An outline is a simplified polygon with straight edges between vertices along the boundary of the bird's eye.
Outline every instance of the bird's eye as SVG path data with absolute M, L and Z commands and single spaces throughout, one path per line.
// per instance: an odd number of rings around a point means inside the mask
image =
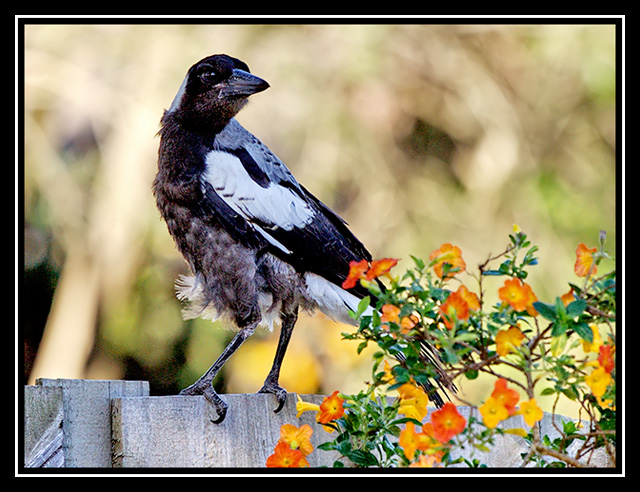
M 199 75 L 200 80 L 205 84 L 212 84 L 216 83 L 218 78 L 218 74 L 214 71 L 206 71 L 208 72 L 204 72 Z

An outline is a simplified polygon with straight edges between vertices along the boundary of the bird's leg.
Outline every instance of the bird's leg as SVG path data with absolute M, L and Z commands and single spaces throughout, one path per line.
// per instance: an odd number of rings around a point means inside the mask
M 205 374 L 193 384 L 180 392 L 180 395 L 203 395 L 214 408 L 219 418 L 211 422 L 218 424 L 222 422 L 226 415 L 227 405 L 218 395 L 213 388 L 212 381 L 229 358 L 253 333 L 258 323 L 257 322 L 241 329 L 227 346 L 218 358 Z
M 280 370 L 291 336 L 292 332 L 298 317 L 297 311 L 291 314 L 283 314 L 281 331 L 273 365 L 259 393 L 271 393 L 275 395 L 279 406 L 273 412 L 278 412 L 283 408 L 287 394 L 286 390 L 279 385 L 279 380 Z

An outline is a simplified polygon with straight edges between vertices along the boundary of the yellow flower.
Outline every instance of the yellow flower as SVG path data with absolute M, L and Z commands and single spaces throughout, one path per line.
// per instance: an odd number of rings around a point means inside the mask
M 428 395 L 420 388 L 410 383 L 404 383 L 398 390 L 400 401 L 398 412 L 409 418 L 413 418 L 417 420 L 422 421 L 427 414 Z
M 507 330 L 501 330 L 496 336 L 496 350 L 498 354 L 503 357 L 512 352 L 522 343 L 525 337 L 518 327 L 512 326 Z
M 319 405 L 303 401 L 299 395 L 297 395 L 298 400 L 296 404 L 297 418 L 300 418 L 301 414 L 307 411 L 315 411 L 317 412 L 321 410 Z
M 590 327 L 592 331 L 593 335 L 592 342 L 588 342 L 583 339 L 583 350 L 586 352 L 594 352 L 598 353 L 601 346 L 603 342 L 597 325 L 591 323 Z
M 520 410 L 517 412 L 524 417 L 525 422 L 531 427 L 537 422 L 543 418 L 544 414 L 542 410 L 537 404 L 536 399 L 531 399 L 528 401 L 521 403 Z
M 597 397 L 597 399 L 599 406 L 603 409 L 610 409 L 614 411 L 616 410 L 616 408 L 612 399 L 606 399 L 604 401 L 601 397 Z
M 591 374 L 585 377 L 585 381 L 590 388 L 594 396 L 601 398 L 604 394 L 608 385 L 611 381 L 611 375 L 604 370 L 596 360 L 597 368 L 591 372 Z
M 387 360 L 384 361 L 383 370 L 383 375 L 380 380 L 384 383 L 389 384 L 394 384 L 395 380 L 391 367 Z
M 494 428 L 502 421 L 509 417 L 509 412 L 504 404 L 497 398 L 492 396 L 488 398 L 485 402 L 479 409 L 482 416 L 484 424 L 489 428 Z
M 505 429 L 503 433 L 515 435 L 522 437 L 527 437 L 528 433 L 525 429 L 521 428 L 513 428 L 511 429 Z

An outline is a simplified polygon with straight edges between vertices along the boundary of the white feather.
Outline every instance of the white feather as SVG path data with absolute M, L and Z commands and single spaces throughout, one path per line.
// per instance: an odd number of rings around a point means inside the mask
M 175 284 L 176 294 L 178 299 L 186 303 L 182 311 L 183 320 L 190 319 L 201 318 L 216 321 L 221 318 L 221 314 L 209 303 L 205 303 L 202 284 L 199 276 L 187 275 L 180 275 Z M 280 313 L 280 303 L 275 304 L 271 293 L 261 292 L 258 297 L 258 302 L 261 313 L 261 319 L 259 326 L 270 331 L 273 331 L 274 326 L 281 324 Z M 232 328 L 236 328 L 235 323 L 226 323 L 226 325 Z
M 291 230 L 295 227 L 303 227 L 313 219 L 314 212 L 305 201 L 291 190 L 272 182 L 265 188 L 253 180 L 242 164 L 239 158 L 227 152 L 215 150 L 209 153 L 206 158 L 207 168 L 202 178 L 210 183 L 221 198 L 235 211 L 249 221 L 256 219 L 264 223 L 287 230 Z
M 347 291 L 318 275 L 311 273 L 305 273 L 305 280 L 309 297 L 317 304 L 321 311 L 334 320 L 347 324 L 355 324 L 355 321 L 349 315 L 349 310 L 353 311 L 357 311 L 358 306 L 360 299 Z M 372 311 L 370 306 L 364 315 L 371 315 Z

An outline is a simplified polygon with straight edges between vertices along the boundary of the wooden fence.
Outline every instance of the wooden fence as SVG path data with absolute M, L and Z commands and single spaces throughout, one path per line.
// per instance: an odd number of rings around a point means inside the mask
M 280 427 L 286 423 L 297 425 L 310 424 L 314 430 L 312 441 L 314 448 L 333 437 L 316 423 L 314 412 L 307 412 L 296 419 L 296 394 L 289 394 L 284 408 L 278 414 L 272 413 L 276 402 L 270 394 L 227 394 L 222 396 L 230 407 L 226 418 L 222 424 L 212 424 L 213 411 L 203 397 L 181 396 L 149 397 L 149 384 L 143 381 L 62 380 L 39 379 L 34 386 L 24 386 L 24 469 L 41 468 L 143 468 L 148 469 L 171 468 L 263 468 L 279 437 Z M 490 467 L 513 467 L 522 464 L 520 454 L 528 450 L 522 438 L 508 434 L 501 437 L 490 453 L 475 452 L 464 457 L 475 458 Z M 330 467 L 338 456 L 334 453 L 316 450 L 307 457 L 311 467 Z M 541 432 L 553 438 L 557 434 L 550 415 L 546 415 L 541 424 Z M 606 467 L 611 466 L 603 453 L 592 457 L 589 466 Z M 513 417 L 504 422 L 513 427 L 524 427 L 524 423 Z M 323 397 L 319 395 L 306 395 L 303 400 L 320 403 Z M 459 411 L 467 418 L 469 407 L 459 407 Z

